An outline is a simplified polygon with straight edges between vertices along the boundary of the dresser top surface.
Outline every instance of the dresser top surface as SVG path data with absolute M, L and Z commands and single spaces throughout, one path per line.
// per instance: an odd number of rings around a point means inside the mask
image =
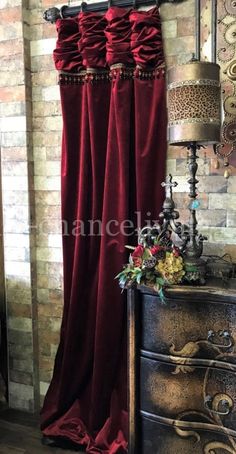
M 209 300 L 220 300 L 230 302 L 236 304 L 236 278 L 230 278 L 227 282 L 223 283 L 221 279 L 216 279 L 208 280 L 205 285 L 188 285 L 170 286 L 165 289 L 165 296 L 168 300 L 169 298 L 182 299 L 191 296 L 192 299 L 205 297 Z M 138 290 L 142 293 L 152 295 L 157 297 L 159 293 L 152 288 L 147 286 L 142 285 L 138 286 Z

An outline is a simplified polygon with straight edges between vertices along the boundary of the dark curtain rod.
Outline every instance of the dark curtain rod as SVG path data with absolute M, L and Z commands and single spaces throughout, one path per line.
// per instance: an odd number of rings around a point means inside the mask
M 155 5 L 159 6 L 164 3 L 179 3 L 184 0 L 109 0 L 96 3 L 90 4 L 83 2 L 78 6 L 68 6 L 64 5 L 59 9 L 55 7 L 51 8 L 47 10 L 43 13 L 43 18 L 48 22 L 55 23 L 57 19 L 62 18 L 67 18 L 75 16 L 81 11 L 90 12 L 102 12 L 106 11 L 109 7 L 113 6 L 120 7 L 133 7 L 137 8 L 141 6 L 148 6 Z

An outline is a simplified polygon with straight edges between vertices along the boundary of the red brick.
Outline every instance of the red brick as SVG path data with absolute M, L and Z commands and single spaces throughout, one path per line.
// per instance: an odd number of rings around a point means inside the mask
M 50 344 L 47 342 L 43 342 L 41 341 L 39 345 L 39 351 L 42 356 L 50 357 L 51 355 L 51 344 Z
M 182 147 L 174 146 L 169 146 L 168 151 L 168 157 L 172 159 L 185 158 L 186 158 L 187 154 L 187 152 L 186 148 Z
M 38 312 L 40 318 L 40 316 L 49 317 L 61 317 L 62 315 L 62 305 L 59 306 L 59 305 L 52 303 L 50 304 L 38 304 Z
M 53 332 L 49 330 L 39 330 L 39 342 L 47 342 L 50 344 L 57 345 L 59 341 L 60 334 L 56 332 Z
M 44 23 L 42 27 L 43 27 L 43 38 L 48 38 L 55 37 L 57 34 L 55 26 L 55 24 Z
M 57 306 L 55 305 L 62 305 L 62 297 L 63 299 L 62 291 L 60 290 L 49 290 L 49 299 L 53 304 L 53 305 Z
M 218 159 L 219 165 L 218 163 L 219 167 L 217 169 L 216 167 L 217 157 L 214 157 L 214 158 L 210 160 L 210 175 L 224 175 L 224 173 L 227 169 L 229 172 L 230 176 L 235 176 L 236 174 L 236 163 L 233 162 L 233 159 L 235 159 L 235 156 L 231 156 L 229 159 L 230 165 L 229 167 L 224 167 L 224 162 L 220 158 Z
M 25 304 L 13 303 L 8 301 L 8 310 L 9 316 L 31 318 L 32 316 L 31 310 L 31 306 L 29 304 Z
M 53 0 L 42 0 L 42 7 L 50 8 L 55 6 L 55 2 L 54 4 Z M 57 2 L 57 6 L 61 4 L 62 5 L 64 5 L 65 2 Z
M 178 18 L 177 25 L 177 34 L 179 37 L 184 36 L 189 36 L 194 34 L 195 26 L 195 19 L 194 17 L 190 17 L 188 18 Z
M 166 62 L 167 68 L 169 68 L 176 65 L 177 63 L 177 56 L 168 56 L 167 54 L 166 58 Z
M 6 25 L 8 23 L 17 21 L 21 20 L 22 15 L 21 14 L 21 8 L 19 5 L 18 7 L 14 7 L 10 8 L 0 9 L 0 24 Z
M 0 90 L 0 102 L 6 102 L 21 101 L 25 100 L 25 88 L 22 84 L 22 86 L 8 87 L 1 87 Z
M 49 357 L 42 357 L 40 358 L 39 359 L 39 365 L 40 369 L 44 370 L 45 371 L 51 372 L 53 370 L 54 364 L 54 360 L 52 359 L 47 358 Z

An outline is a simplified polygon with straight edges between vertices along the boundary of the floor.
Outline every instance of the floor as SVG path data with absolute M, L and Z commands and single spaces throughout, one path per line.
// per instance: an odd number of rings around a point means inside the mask
M 35 417 L 26 413 L 9 410 L 0 411 L 0 454 L 70 454 L 76 451 L 66 449 L 52 448 L 42 445 L 41 440 L 41 433 L 39 429 L 38 421 L 37 417 Z M 77 454 L 82 454 L 81 451 L 77 451 Z

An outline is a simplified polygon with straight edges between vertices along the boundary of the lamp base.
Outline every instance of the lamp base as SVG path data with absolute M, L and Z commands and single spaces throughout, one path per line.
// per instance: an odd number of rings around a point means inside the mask
M 194 257 L 188 258 L 190 257 L 186 257 L 185 259 L 184 257 L 185 274 L 184 278 L 189 284 L 204 285 L 206 282 L 206 263 L 203 259 Z

